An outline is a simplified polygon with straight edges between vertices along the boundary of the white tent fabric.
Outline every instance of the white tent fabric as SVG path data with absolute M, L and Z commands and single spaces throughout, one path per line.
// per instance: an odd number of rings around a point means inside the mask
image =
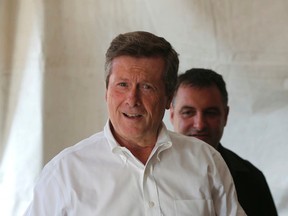
M 250 161 L 263 171 L 270 186 L 280 216 L 288 215 L 288 168 L 287 163 L 288 147 L 286 137 L 288 126 L 288 2 L 284 0 L 254 0 L 248 1 L 226 0 L 90 0 L 49 0 L 0 0 L 0 176 L 0 215 L 22 215 L 32 196 L 32 188 L 42 167 L 61 150 L 102 129 L 107 117 L 106 106 L 104 98 L 105 91 L 104 78 L 104 54 L 111 40 L 120 33 L 139 30 L 149 31 L 165 38 L 171 43 L 180 55 L 180 73 L 193 67 L 211 68 L 223 75 L 227 83 L 231 111 L 222 142 L 226 146 Z M 164 119 L 171 130 L 172 128 L 167 114 Z

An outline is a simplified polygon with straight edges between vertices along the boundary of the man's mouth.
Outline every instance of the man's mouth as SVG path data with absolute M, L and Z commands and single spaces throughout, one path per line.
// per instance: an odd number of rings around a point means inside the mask
M 208 134 L 202 134 L 196 133 L 198 134 L 189 134 L 189 136 L 192 136 L 198 138 L 204 138 L 208 137 Z
M 124 116 L 131 119 L 140 118 L 144 115 L 138 114 L 124 113 L 123 114 Z

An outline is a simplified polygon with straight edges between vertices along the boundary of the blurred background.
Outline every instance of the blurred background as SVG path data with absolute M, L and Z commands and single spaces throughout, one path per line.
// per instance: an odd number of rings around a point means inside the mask
M 222 144 L 248 160 L 263 171 L 269 185 L 280 216 L 288 215 L 288 168 L 287 164 L 288 150 L 287 136 L 288 126 L 288 2 L 284 0 L 252 0 L 248 1 L 226 0 L 80 0 L 0 0 L 0 189 L 0 214 L 4 216 L 22 215 L 32 198 L 32 189 L 43 166 L 53 157 L 63 149 L 101 130 L 107 120 L 104 77 L 104 55 L 112 39 L 120 33 L 139 30 L 149 31 L 168 40 L 180 55 L 180 73 L 193 67 L 210 68 L 223 75 L 227 85 L 229 96 L 230 113 Z M 173 130 L 166 112 L 164 120 L 168 127 Z

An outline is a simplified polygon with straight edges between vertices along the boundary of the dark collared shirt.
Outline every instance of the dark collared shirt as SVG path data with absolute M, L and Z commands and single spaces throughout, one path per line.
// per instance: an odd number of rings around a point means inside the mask
M 248 161 L 243 159 L 233 152 L 225 148 L 220 144 L 217 149 L 220 153 L 228 166 L 234 181 L 238 197 L 239 202 L 244 210 L 248 216 L 278 216 L 277 211 L 268 185 L 266 181 L 265 177 L 261 171 Z

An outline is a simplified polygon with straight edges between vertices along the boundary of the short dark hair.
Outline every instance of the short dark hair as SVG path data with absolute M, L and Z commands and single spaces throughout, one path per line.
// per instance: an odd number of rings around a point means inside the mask
M 164 39 L 153 34 L 148 32 L 142 31 L 136 31 L 134 32 L 130 32 L 123 34 L 118 35 L 117 37 L 113 39 L 106 53 L 105 69 L 106 77 L 106 88 L 108 88 L 109 80 L 111 73 L 111 67 L 113 59 L 117 57 L 125 55 L 135 57 L 155 57 L 157 56 L 162 57 L 165 62 L 165 70 L 164 81 L 165 85 L 166 93 L 169 97 L 172 97 L 176 84 L 179 65 L 179 60 L 178 55 L 169 42 Z
M 189 70 L 188 70 L 184 73 L 179 75 L 177 81 L 176 88 L 175 86 L 174 99 L 176 95 L 178 90 L 181 85 L 190 86 L 194 87 L 201 88 L 209 87 L 215 85 L 219 90 L 223 100 L 224 104 L 228 105 L 228 93 L 226 88 L 226 84 L 222 76 L 214 71 L 210 69 L 198 68 L 193 68 Z M 172 105 L 173 105 L 174 100 L 173 98 Z

